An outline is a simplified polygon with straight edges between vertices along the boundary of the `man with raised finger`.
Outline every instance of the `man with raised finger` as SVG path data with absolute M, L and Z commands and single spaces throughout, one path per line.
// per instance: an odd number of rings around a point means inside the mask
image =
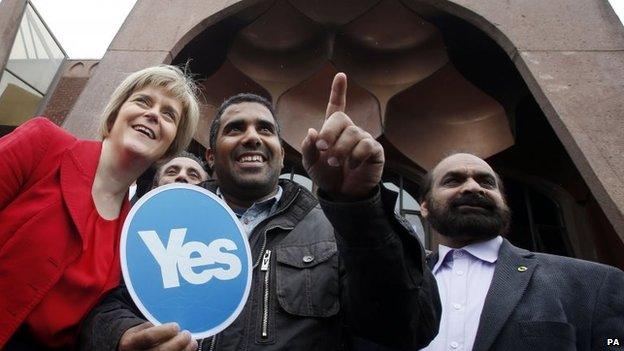
M 222 197 L 240 218 L 247 232 L 254 263 L 251 293 L 243 311 L 233 324 L 214 337 L 198 342 L 202 350 L 342 350 L 366 340 L 397 349 L 415 349 L 426 345 L 437 332 L 440 309 L 435 281 L 424 264 L 424 252 L 411 228 L 394 215 L 395 195 L 379 186 L 384 163 L 383 148 L 370 135 L 355 125 L 344 112 L 346 104 L 346 75 L 339 74 L 334 77 L 324 124 L 318 132 L 311 128 L 302 143 L 303 165 L 318 188 L 318 199 L 296 183 L 278 179 L 283 163 L 284 153 L 279 136 L 279 126 L 271 104 L 263 98 L 249 94 L 241 94 L 228 99 L 219 109 L 212 125 L 207 159 L 213 169 L 215 180 L 203 185 Z M 122 287 L 94 310 L 86 320 L 82 335 L 83 347 L 100 350 L 125 350 L 149 349 L 156 346 L 163 350 L 195 347 L 190 337 L 176 325 L 154 327 L 144 321 Z M 103 331 L 100 342 L 92 342 L 97 331 Z

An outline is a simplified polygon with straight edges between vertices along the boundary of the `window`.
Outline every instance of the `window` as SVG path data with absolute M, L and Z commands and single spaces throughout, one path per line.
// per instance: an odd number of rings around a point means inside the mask
M 26 7 L 5 68 L 0 81 L 0 125 L 7 126 L 16 126 L 35 115 L 37 111 L 66 56 L 63 51 L 30 3 Z
M 536 188 L 515 180 L 504 179 L 508 204 L 512 212 L 512 221 L 510 230 L 507 236 L 510 241 L 520 247 L 533 251 L 542 252 L 566 256 L 572 256 L 573 253 L 568 238 L 568 233 L 563 219 L 563 215 L 559 204 L 552 198 L 542 191 Z
M 403 177 L 399 175 L 399 186 L 391 182 L 384 182 L 384 186 L 390 190 L 397 192 L 399 195 L 395 207 L 395 211 L 410 223 L 424 247 L 428 247 L 430 244 L 430 239 L 426 233 L 423 223 L 420 211 L 420 205 L 413 196 L 404 189 L 403 184 Z
M 279 178 L 284 179 L 288 179 L 297 183 L 309 191 L 312 192 L 312 188 L 313 184 L 311 179 L 305 176 L 298 174 L 294 172 L 293 168 L 289 173 L 285 173 L 281 174 Z
M 17 126 L 29 119 L 36 113 L 43 96 L 40 92 L 34 89 L 16 76 L 9 72 L 5 71 L 0 81 L 0 124 L 10 126 Z
M 392 182 L 384 182 L 384 186 L 389 189 L 398 193 L 397 201 L 395 207 L 395 211 L 409 222 L 416 233 L 423 246 L 430 243 L 430 239 L 424 228 L 420 212 L 420 206 L 414 197 L 403 188 L 403 178 L 399 177 L 398 186 Z M 313 187 L 313 183 L 311 179 L 307 177 L 294 172 L 294 167 L 292 167 L 290 172 L 281 174 L 280 178 L 285 179 L 289 179 L 299 184 L 308 190 L 312 192 Z

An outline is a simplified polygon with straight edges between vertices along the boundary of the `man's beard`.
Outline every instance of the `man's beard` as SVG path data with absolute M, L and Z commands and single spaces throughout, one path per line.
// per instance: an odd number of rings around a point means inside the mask
M 279 171 L 271 168 L 259 178 L 254 177 L 252 178 L 243 176 L 236 174 L 232 174 L 230 181 L 234 187 L 234 189 L 229 189 L 233 192 L 236 193 L 238 198 L 248 200 L 258 200 L 272 193 L 276 190 L 279 177 Z
M 491 199 L 483 195 L 475 193 L 469 193 L 460 196 L 452 201 L 445 207 L 437 202 L 428 194 L 426 200 L 429 205 L 429 214 L 427 219 L 431 225 L 439 234 L 449 237 L 467 237 L 482 240 L 487 240 L 496 236 L 506 234 L 510 221 L 510 211 L 506 203 L 499 206 Z M 462 210 L 458 207 L 462 205 L 478 207 L 481 209 Z
M 217 181 L 222 192 L 237 199 L 254 202 L 263 198 L 271 194 L 276 190 L 281 170 L 281 166 L 277 166 L 275 156 L 266 146 L 252 147 L 239 146 L 232 156 L 226 160 L 216 159 L 213 168 Z M 245 152 L 260 152 L 267 161 L 268 166 L 266 170 L 259 170 L 256 172 L 250 172 L 246 171 L 239 173 L 235 169 L 236 159 Z
M 247 177 L 229 172 L 226 174 L 219 177 L 219 172 L 216 172 L 218 182 L 222 192 L 241 200 L 252 201 L 256 201 L 261 199 L 274 192 L 276 189 L 279 177 L 279 171 L 274 169 L 269 169 L 267 173 L 263 173 L 258 177 Z

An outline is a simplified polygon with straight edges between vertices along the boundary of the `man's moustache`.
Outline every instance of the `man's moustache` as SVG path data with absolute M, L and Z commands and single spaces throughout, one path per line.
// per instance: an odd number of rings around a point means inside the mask
M 465 194 L 453 200 L 450 205 L 454 208 L 461 206 L 481 207 L 489 210 L 493 210 L 496 207 L 495 202 L 483 195 L 475 194 Z

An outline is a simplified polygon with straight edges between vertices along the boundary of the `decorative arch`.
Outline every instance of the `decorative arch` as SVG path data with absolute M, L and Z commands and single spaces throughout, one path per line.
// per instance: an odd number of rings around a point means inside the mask
M 487 2 L 476 0 L 429 0 L 413 1 L 401 0 L 400 4 L 428 18 L 440 15 L 444 18 L 465 21 L 493 40 L 505 53 L 540 106 L 552 127 L 622 241 L 624 241 L 624 189 L 624 134 L 618 116 L 624 115 L 624 107 L 619 102 L 624 100 L 621 82 L 624 78 L 624 33 L 617 18 L 606 1 L 592 0 L 569 6 L 568 0 L 507 2 Z M 268 10 L 275 1 L 233 0 L 214 2 L 191 0 L 173 8 L 169 1 L 138 1 L 69 115 L 64 126 L 80 137 L 95 137 L 98 123 L 93 117 L 99 114 L 112 90 L 127 73 L 153 64 L 173 62 L 196 36 L 226 19 L 232 19 L 231 25 L 244 25 Z M 323 1 L 314 3 L 331 3 L 335 5 L 364 4 L 364 14 L 368 5 L 374 6 L 385 0 L 358 1 L 348 0 Z M 311 2 L 288 0 L 302 12 L 310 12 L 310 17 L 319 19 L 323 11 L 305 9 Z M 339 19 L 329 18 L 322 21 L 324 28 L 340 25 Z M 507 116 L 513 124 L 513 115 L 505 108 Z M 505 96 L 495 98 L 505 106 Z M 157 24 L 146 29 L 146 23 Z M 380 116 L 385 113 L 380 106 Z M 384 99 L 378 99 L 381 107 Z

